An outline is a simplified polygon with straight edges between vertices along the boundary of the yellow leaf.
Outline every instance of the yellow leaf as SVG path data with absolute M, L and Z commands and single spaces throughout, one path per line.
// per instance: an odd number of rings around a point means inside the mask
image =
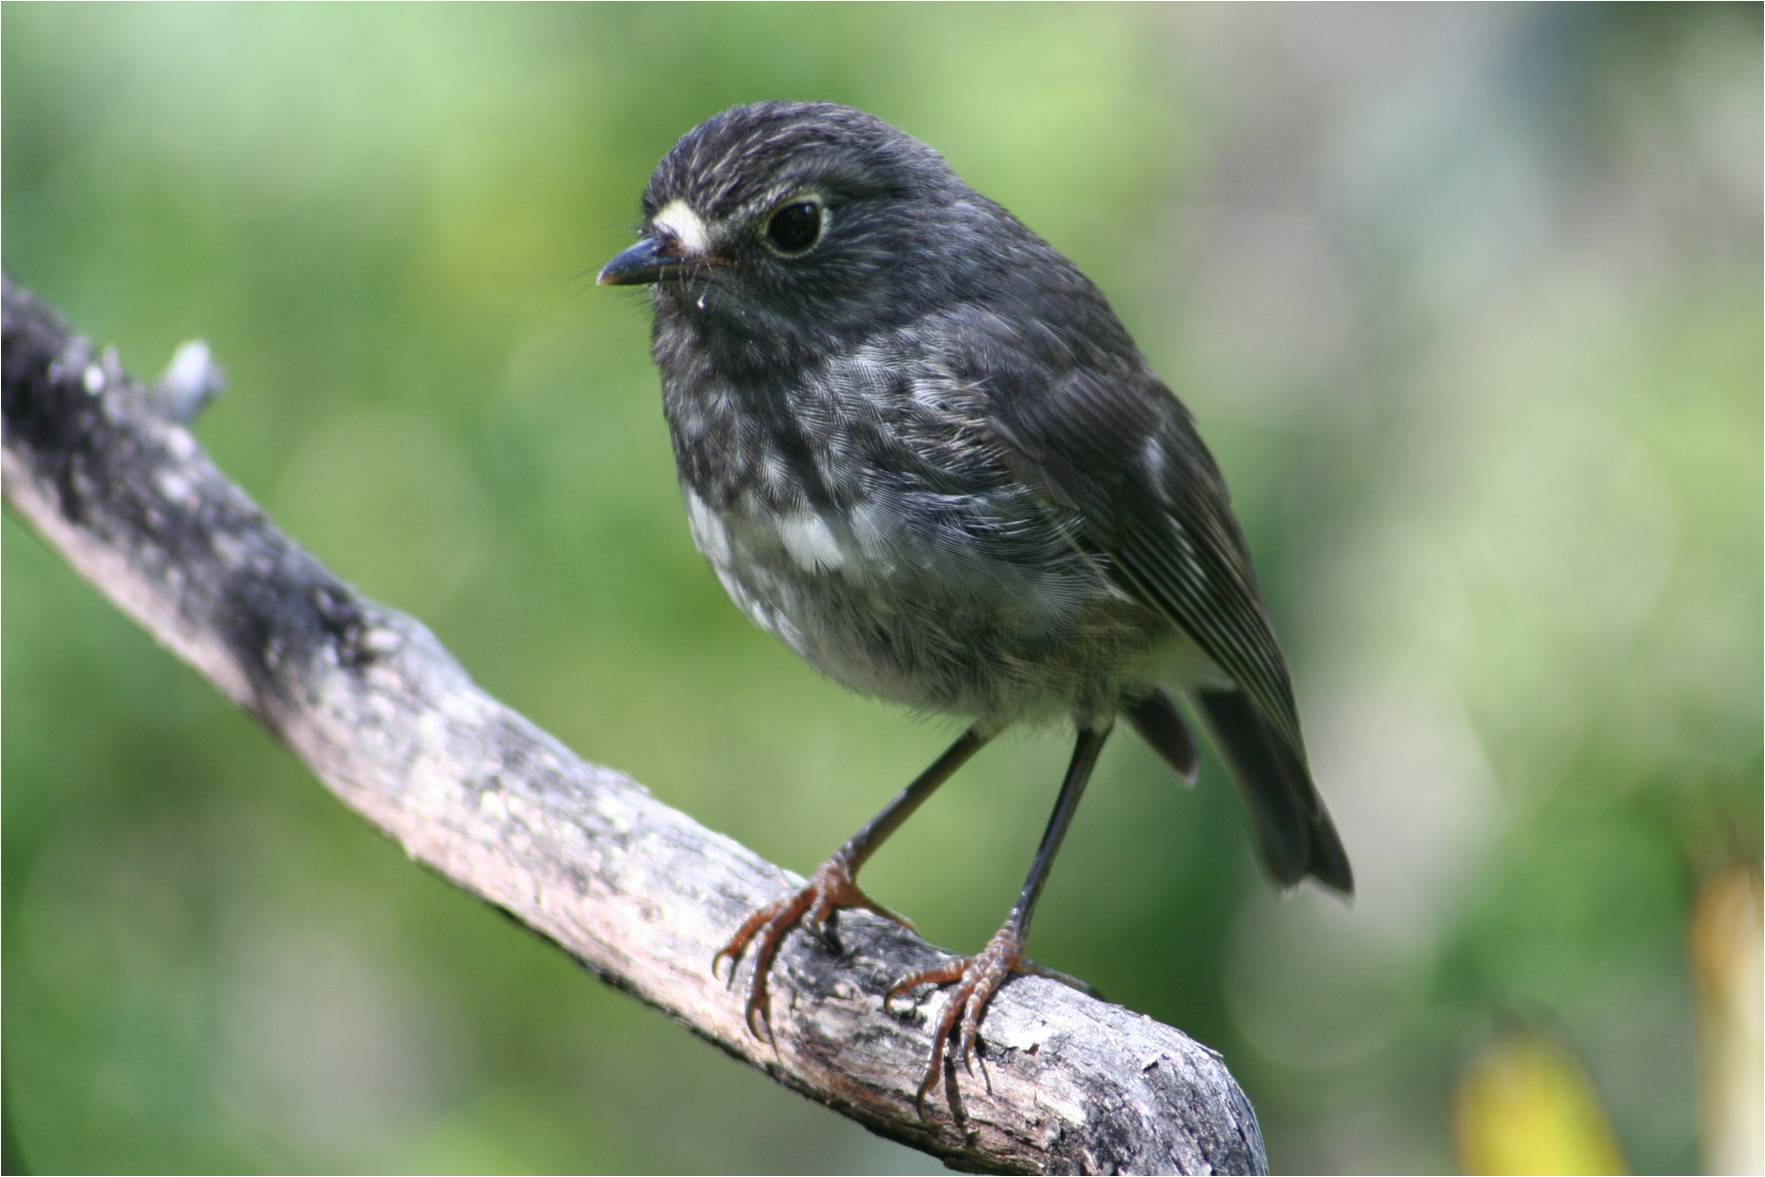
M 1455 1132 L 1462 1172 L 1473 1174 L 1597 1174 L 1626 1172 L 1625 1162 L 1606 1115 L 1584 1067 L 1571 1051 L 1545 1033 L 1523 1032 L 1503 1037 L 1484 1049 L 1461 1075 L 1454 1106 Z

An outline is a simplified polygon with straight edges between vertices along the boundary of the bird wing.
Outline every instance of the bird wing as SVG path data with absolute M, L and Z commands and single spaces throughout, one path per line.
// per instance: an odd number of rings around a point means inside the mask
M 1181 403 L 1151 372 L 1105 304 L 1100 315 L 1078 315 L 1057 324 L 1044 319 L 1011 320 L 973 309 L 959 315 L 946 338 L 956 339 L 952 376 L 976 392 L 1007 464 L 1053 506 L 1078 515 L 1077 541 L 1106 559 L 1113 579 L 1126 593 L 1163 614 L 1248 694 L 1256 709 L 1303 763 L 1303 745 L 1289 675 L 1257 588 L 1245 541 L 1232 514 L 1224 479 Z

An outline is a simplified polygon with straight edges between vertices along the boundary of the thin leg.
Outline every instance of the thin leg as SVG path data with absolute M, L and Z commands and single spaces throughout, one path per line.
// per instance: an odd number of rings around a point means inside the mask
M 712 960 L 713 976 L 723 958 L 730 960 L 730 984 L 735 983 L 736 963 L 756 937 L 758 945 L 744 1014 L 751 1033 L 763 1041 L 770 1040 L 767 980 L 772 961 L 784 936 L 799 923 L 821 934 L 840 908 L 862 908 L 910 928 L 908 921 L 871 900 L 855 883 L 855 876 L 867 859 L 931 794 L 992 738 L 992 733 L 973 726 L 817 870 L 804 888 L 792 896 L 755 911 Z
M 936 1087 L 942 1075 L 947 1047 L 959 1040 L 957 1053 L 970 1073 L 978 1029 L 992 996 L 1012 974 L 1028 972 L 1051 975 L 1022 959 L 1032 915 L 1054 860 L 1112 725 L 1081 729 L 1056 805 L 1019 898 L 1001 929 L 979 955 L 909 976 L 893 985 L 884 1002 L 922 986 L 955 984 L 934 1031 L 930 1061 L 915 1098 L 923 1119 L 925 1096 Z

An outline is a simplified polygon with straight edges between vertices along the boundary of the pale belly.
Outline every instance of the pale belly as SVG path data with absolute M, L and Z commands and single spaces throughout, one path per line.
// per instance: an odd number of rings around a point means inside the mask
M 715 510 L 688 490 L 688 515 L 695 543 L 711 564 L 732 600 L 752 619 L 825 674 L 851 688 L 931 712 L 952 713 L 993 723 L 1112 715 L 1125 695 L 1207 672 L 1199 653 L 1163 619 L 1129 599 L 1110 583 L 1096 560 L 1071 549 L 1036 560 L 997 560 L 972 534 L 908 523 L 873 501 L 848 512 Z

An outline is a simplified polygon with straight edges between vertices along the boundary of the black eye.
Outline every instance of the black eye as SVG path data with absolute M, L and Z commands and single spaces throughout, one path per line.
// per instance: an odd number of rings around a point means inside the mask
M 771 244 L 781 253 L 790 254 L 802 253 L 815 245 L 821 234 L 821 210 L 818 204 L 807 200 L 786 205 L 773 213 L 766 225 L 765 233 Z

